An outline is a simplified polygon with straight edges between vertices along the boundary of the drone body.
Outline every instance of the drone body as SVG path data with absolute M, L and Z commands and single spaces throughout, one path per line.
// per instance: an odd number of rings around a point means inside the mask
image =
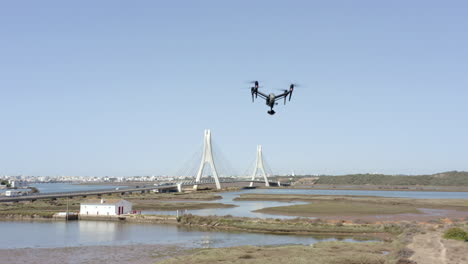
M 270 107 L 270 109 L 267 113 L 271 115 L 275 115 L 275 111 L 273 109 L 274 105 L 276 105 L 278 100 L 284 98 L 284 104 L 286 104 L 286 100 L 289 94 L 289 102 L 291 99 L 291 97 L 294 90 L 295 84 L 291 84 L 289 88 L 289 90 L 283 90 L 283 93 L 276 95 L 272 93 L 268 95 L 259 91 L 259 85 L 258 81 L 254 81 L 254 87 L 251 87 L 252 102 L 254 102 L 255 101 L 253 100 L 259 96 L 264 99 L 265 99 L 266 103 L 266 105 Z

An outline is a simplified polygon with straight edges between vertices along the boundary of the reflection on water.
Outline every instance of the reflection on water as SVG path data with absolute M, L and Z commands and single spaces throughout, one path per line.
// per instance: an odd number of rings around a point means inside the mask
M 355 190 L 321 190 L 299 189 L 254 189 L 252 190 L 244 190 L 235 192 L 223 193 L 219 193 L 223 198 L 220 200 L 216 200 L 216 203 L 232 204 L 238 206 L 231 208 L 215 208 L 196 210 L 188 210 L 187 213 L 204 216 L 213 215 L 223 216 L 228 215 L 239 217 L 276 218 L 287 219 L 296 218 L 293 216 L 269 215 L 269 214 L 254 212 L 253 211 L 268 207 L 272 207 L 302 204 L 306 202 L 286 202 L 264 201 L 234 201 L 240 194 L 249 193 L 285 194 L 299 194 L 322 195 L 353 195 L 370 196 L 393 197 L 397 197 L 423 199 L 468 199 L 468 192 L 433 192 L 411 191 L 377 191 Z M 158 214 L 175 215 L 177 211 L 144 211 L 143 214 Z
M 301 204 L 306 204 L 306 202 L 286 202 L 264 201 L 235 201 L 234 199 L 238 197 L 243 193 L 257 193 L 267 191 L 273 191 L 271 190 L 265 190 L 259 189 L 257 190 L 245 190 L 241 191 L 224 193 L 220 193 L 222 199 L 214 201 L 217 203 L 229 204 L 236 205 L 236 207 L 228 208 L 213 208 L 193 210 L 187 210 L 186 213 L 190 213 L 196 215 L 204 216 L 215 215 L 222 216 L 226 215 L 230 215 L 238 217 L 249 217 L 264 218 L 271 217 L 285 219 L 296 218 L 291 216 L 272 216 L 267 214 L 255 212 L 253 211 L 268 207 L 272 207 Z M 176 215 L 177 211 L 143 211 L 142 214 L 155 214 Z M 209 203 L 212 201 L 196 201 L 199 202 L 204 202 Z
M 176 244 L 192 248 L 207 247 L 226 247 L 244 245 L 270 245 L 293 244 L 311 244 L 321 241 L 335 240 L 335 237 L 325 236 L 312 236 L 284 235 L 226 232 L 216 232 L 186 227 L 179 227 L 171 225 L 140 224 L 100 221 L 72 221 L 68 222 L 0 222 L 0 233 L 4 239 L 0 239 L 0 248 L 15 248 L 36 247 L 45 248 L 100 245 L 160 244 Z M 352 242 L 363 241 L 363 240 L 341 237 L 341 240 Z

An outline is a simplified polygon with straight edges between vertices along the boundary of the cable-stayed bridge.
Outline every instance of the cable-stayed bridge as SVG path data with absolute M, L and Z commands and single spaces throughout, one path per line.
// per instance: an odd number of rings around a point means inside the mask
M 175 176 L 190 178 L 194 177 L 194 180 L 187 180 L 183 181 L 184 185 L 188 185 L 193 184 L 193 189 L 196 190 L 200 184 L 207 184 L 208 182 L 203 179 L 205 170 L 208 166 L 211 171 L 210 182 L 215 185 L 217 189 L 222 189 L 221 183 L 225 183 L 244 182 L 248 183 L 251 188 L 254 183 L 264 183 L 267 187 L 271 185 L 275 186 L 282 185 L 276 182 L 270 182 L 268 178 L 266 162 L 264 160 L 261 145 L 257 146 L 257 154 L 253 171 L 249 180 L 242 178 L 235 178 L 221 179 L 219 171 L 220 160 L 225 160 L 221 164 L 226 163 L 225 159 L 220 158 L 219 156 L 224 156 L 218 151 L 214 151 L 211 136 L 211 130 L 205 130 L 203 151 L 199 165 L 195 174 L 192 168 L 192 170 L 183 169 L 184 172 Z M 193 162 L 192 161 L 190 165 L 185 166 L 193 168 Z M 221 167 L 232 167 L 228 164 Z M 260 179 L 256 179 L 259 172 Z M 227 172 L 226 175 L 232 174 L 232 172 Z
M 185 168 L 183 174 L 174 176 L 185 176 L 185 180 L 174 181 L 168 182 L 162 185 L 158 185 L 144 186 L 140 188 L 123 188 L 102 190 L 84 191 L 36 194 L 16 197 L 1 197 L 0 202 L 25 201 L 32 201 L 40 199 L 51 199 L 82 196 L 99 195 L 119 193 L 123 195 L 127 193 L 148 192 L 155 190 L 160 192 L 173 191 L 177 191 L 181 192 L 184 188 L 192 188 L 196 191 L 200 185 L 214 185 L 217 189 L 221 189 L 223 185 L 236 184 L 242 186 L 251 187 L 255 184 L 261 184 L 267 186 L 290 186 L 286 183 L 275 182 L 268 179 L 268 168 L 264 159 L 261 145 L 257 146 L 257 154 L 253 171 L 250 177 L 237 178 L 229 177 L 220 177 L 216 161 L 219 161 L 212 147 L 211 134 L 210 130 L 205 130 L 203 152 L 200 163 L 195 175 Z M 211 168 L 211 176 L 204 176 L 204 172 L 207 165 Z M 224 164 L 222 167 L 231 167 Z M 256 174 L 260 171 L 260 175 Z

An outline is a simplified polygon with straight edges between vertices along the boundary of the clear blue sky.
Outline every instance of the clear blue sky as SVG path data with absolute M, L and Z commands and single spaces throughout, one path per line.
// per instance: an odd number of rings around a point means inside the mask
M 233 166 L 243 172 L 254 158 L 257 144 L 262 144 L 269 164 L 278 173 L 342 174 L 359 172 L 419 174 L 453 170 L 468 170 L 468 4 L 464 1 L 344 1 L 11 1 L 2 1 L 0 9 L 0 174 L 114 176 L 164 174 L 175 172 L 201 147 L 204 128 L 212 128 L 213 139 Z M 290 104 L 278 107 L 276 116 L 266 114 L 268 109 L 260 100 L 252 105 L 245 81 L 254 79 L 263 81 L 265 91 L 287 87 L 290 81 L 300 82 L 304 87 L 297 88 Z

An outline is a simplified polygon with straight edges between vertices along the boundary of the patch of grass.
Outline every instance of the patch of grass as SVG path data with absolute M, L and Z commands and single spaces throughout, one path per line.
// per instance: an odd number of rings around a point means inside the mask
M 199 216 L 188 214 L 180 217 L 178 222 L 183 225 L 210 226 L 225 229 L 236 230 L 265 233 L 302 234 L 308 233 L 325 235 L 330 234 L 342 234 L 346 235 L 355 234 L 364 234 L 387 233 L 397 234 L 401 232 L 397 225 L 379 225 L 343 224 L 337 225 L 337 224 L 317 222 L 312 219 L 302 219 L 298 218 L 294 219 L 266 219 L 250 218 L 230 217 L 208 216 Z
M 66 199 L 59 199 L 55 200 L 43 200 L 32 202 L 5 203 L 0 203 L 0 216 L 7 216 L 40 217 L 51 218 L 54 214 L 58 212 L 62 212 L 66 211 L 67 207 L 67 203 Z M 68 207 L 69 211 L 79 211 L 79 202 L 71 199 L 68 202 Z
M 335 242 L 322 242 L 309 246 L 276 246 L 260 247 L 248 246 L 227 248 L 211 249 L 201 249 L 192 251 L 190 255 L 177 257 L 159 262 L 161 264 L 180 264 L 197 263 L 204 264 L 221 262 L 226 263 L 250 263 L 254 264 L 259 263 L 279 264 L 286 263 L 301 263 L 320 264 L 324 263 L 343 264 L 381 264 L 390 263 L 390 258 L 381 252 L 392 250 L 391 244 L 382 242 L 374 243 L 357 243 Z
M 468 233 L 463 229 L 458 227 L 454 227 L 449 229 L 444 233 L 443 238 L 447 239 L 451 239 L 458 240 L 467 241 L 468 239 Z

